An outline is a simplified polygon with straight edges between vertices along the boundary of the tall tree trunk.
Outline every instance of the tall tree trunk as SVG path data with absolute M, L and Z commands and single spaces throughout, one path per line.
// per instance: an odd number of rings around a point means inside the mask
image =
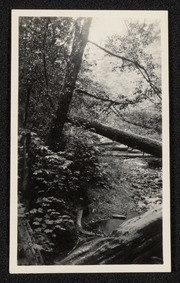
M 77 78 L 81 63 L 84 50 L 87 43 L 90 24 L 91 24 L 91 18 L 77 18 L 75 25 L 75 30 L 73 43 L 70 58 L 67 63 L 66 76 L 65 74 L 64 84 L 61 93 L 58 107 L 55 119 L 54 120 L 47 141 L 50 146 L 53 150 L 59 149 L 60 143 L 60 139 L 64 125 L 67 119 L 67 115 L 69 110 L 70 105 Z
M 83 243 L 73 251 L 64 259 L 58 262 L 57 260 L 55 264 L 60 265 L 76 265 L 109 264 L 153 264 L 157 263 L 161 264 L 163 263 L 162 246 L 162 211 L 161 206 L 157 208 L 142 215 L 126 221 L 116 230 L 108 237 L 92 238 Z
M 95 121 L 89 121 L 83 118 L 69 118 L 69 121 L 73 124 L 82 126 L 88 130 L 108 138 L 115 141 L 119 142 L 133 148 L 138 149 L 144 152 L 149 153 L 157 157 L 161 157 L 162 155 L 162 146 L 161 142 L 145 137 L 135 134 L 117 129 L 112 128 L 102 124 Z

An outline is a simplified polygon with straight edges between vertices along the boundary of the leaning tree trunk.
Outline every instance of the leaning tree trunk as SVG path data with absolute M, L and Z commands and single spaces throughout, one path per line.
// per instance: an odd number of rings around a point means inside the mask
M 121 130 L 110 127 L 107 126 L 95 121 L 89 121 L 83 118 L 79 118 L 75 117 L 77 118 L 71 118 L 67 119 L 73 124 L 81 126 L 90 131 L 111 139 L 111 140 L 119 142 L 128 146 L 142 151 L 153 155 L 157 157 L 161 157 L 162 155 L 162 146 L 161 142 L 145 137 L 135 134 Z
M 55 150 L 59 148 L 60 139 L 63 128 L 65 123 L 67 119 L 67 114 L 69 110 L 70 105 L 77 78 L 81 63 L 84 50 L 87 43 L 88 38 L 88 34 L 91 21 L 91 18 L 77 18 L 75 25 L 75 30 L 72 48 L 70 58 L 67 62 L 66 74 L 65 77 L 63 87 L 61 93 L 57 111 L 55 119 L 52 124 L 52 126 L 47 141 L 51 148 Z
M 162 211 L 161 207 L 160 207 L 142 215 L 126 221 L 115 231 L 108 237 L 104 237 L 91 239 L 77 248 L 64 259 L 58 262 L 57 260 L 55 264 L 60 265 L 81 265 L 104 264 L 142 264 L 163 263 L 162 248 Z

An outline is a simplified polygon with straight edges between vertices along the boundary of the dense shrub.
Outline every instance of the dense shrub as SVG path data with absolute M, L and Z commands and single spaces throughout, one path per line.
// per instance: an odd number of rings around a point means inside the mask
M 125 117 L 127 117 L 127 119 L 136 125 L 136 123 L 139 125 L 143 126 L 141 127 L 143 128 L 151 130 L 152 133 L 156 132 L 159 134 L 161 134 L 162 130 L 162 122 L 161 111 L 158 112 L 151 109 L 149 110 L 144 110 L 140 109 L 142 110 L 132 110 L 128 113 L 125 114 Z
M 87 185 L 95 183 L 101 185 L 105 185 L 104 177 L 98 162 L 98 156 L 99 152 L 95 149 L 93 145 L 89 144 L 84 140 L 74 136 L 74 135 L 66 137 L 65 150 L 60 152 L 54 152 L 49 149 L 35 133 L 31 133 L 31 143 L 29 153 L 31 168 L 31 180 L 29 188 L 30 192 L 29 197 L 29 209 L 27 215 L 34 233 L 34 237 L 43 254 L 45 259 L 45 263 L 49 264 L 53 262 L 54 258 L 61 252 L 66 252 L 74 246 L 78 237 L 78 232 L 76 226 L 76 219 L 77 209 L 79 205 L 83 206 L 87 211 L 88 206 Z M 22 184 L 21 177 L 19 184 Z

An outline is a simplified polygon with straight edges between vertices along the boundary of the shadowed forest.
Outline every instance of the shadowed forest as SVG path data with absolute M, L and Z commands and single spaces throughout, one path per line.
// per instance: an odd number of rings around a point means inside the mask
M 163 264 L 162 243 L 162 149 L 161 136 L 162 132 L 161 109 L 162 104 L 161 81 L 161 33 L 159 20 L 145 19 L 115 19 L 91 18 L 49 17 L 19 17 L 19 78 L 18 141 L 18 265 L 25 265 L 134 264 Z

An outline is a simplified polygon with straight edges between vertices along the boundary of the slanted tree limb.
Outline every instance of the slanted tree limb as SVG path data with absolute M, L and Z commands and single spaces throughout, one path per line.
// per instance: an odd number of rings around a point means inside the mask
M 91 18 L 78 18 L 75 22 L 75 28 L 74 37 L 73 41 L 71 54 L 69 59 L 67 62 L 66 74 L 65 75 L 64 82 L 59 100 L 58 108 L 56 113 L 55 118 L 52 122 L 52 126 L 47 140 L 48 145 L 54 150 L 59 150 L 60 146 L 60 140 L 65 121 L 66 122 L 69 109 L 77 78 L 81 64 L 83 53 L 88 39 L 88 35 L 89 29 L 91 22 Z
M 153 83 L 148 72 L 144 66 L 138 63 L 138 62 L 123 56 L 119 55 L 116 54 L 102 47 L 96 43 L 89 40 L 87 41 L 92 44 L 105 52 L 110 55 L 132 64 L 139 70 L 143 77 L 149 84 L 150 86 L 154 91 L 159 98 L 160 99 L 162 99 L 160 95 L 161 94 L 161 90 L 153 84 Z
M 55 263 L 58 265 L 75 265 L 110 264 L 142 264 L 163 263 L 162 257 L 162 211 L 161 207 L 157 208 L 142 215 L 126 221 L 115 231 L 108 237 L 94 238 L 89 240 L 81 245 L 71 253 L 64 259 Z
M 104 102 L 111 102 L 112 104 L 119 105 L 126 105 L 127 103 L 126 101 L 126 103 L 122 101 L 123 102 L 113 100 L 108 98 L 101 97 L 97 95 L 90 93 L 82 89 L 77 89 L 79 88 L 75 89 L 76 93 L 76 94 L 80 95 L 82 94 L 86 95 L 90 97 L 92 97 L 98 100 L 100 100 Z
M 127 99 L 127 97 L 125 101 L 118 101 L 110 99 L 105 97 L 101 97 L 95 94 L 90 93 L 82 89 L 76 88 L 75 90 L 77 95 L 82 95 L 80 94 L 86 95 L 90 97 L 92 97 L 96 99 L 104 102 L 108 102 L 112 104 L 110 105 L 116 105 L 121 106 L 122 110 L 123 109 L 129 106 L 130 105 L 132 105 L 137 104 L 137 103 L 142 101 L 142 98 L 136 98 L 133 100 Z
M 153 127 L 151 127 L 145 124 L 138 123 L 133 121 L 129 121 L 128 119 L 124 118 L 123 114 L 116 108 L 116 106 L 120 106 L 120 109 L 125 109 L 130 105 L 134 105 L 142 101 L 143 100 L 139 98 L 137 99 L 131 100 L 127 99 L 124 101 L 118 101 L 107 98 L 101 97 L 97 95 L 90 93 L 82 89 L 78 89 L 78 87 L 75 91 L 77 95 L 82 95 L 82 94 L 96 99 L 106 103 L 106 102 L 110 103 L 108 107 L 109 108 L 114 112 L 116 116 L 120 117 L 122 121 L 126 122 L 133 125 L 147 129 L 153 129 Z M 107 112 L 107 109 L 106 110 Z
M 133 148 L 138 149 L 143 152 L 145 152 L 153 155 L 157 157 L 161 157 L 162 155 L 162 146 L 161 142 L 145 137 L 135 134 L 121 130 L 110 127 L 100 123 L 96 121 L 89 121 L 83 118 L 79 118 L 75 117 L 76 118 L 69 118 L 68 121 L 75 125 L 79 126 L 83 126 L 86 129 L 92 132 L 96 133 L 100 135 L 108 138 L 114 141 L 116 141 L 126 145 Z

